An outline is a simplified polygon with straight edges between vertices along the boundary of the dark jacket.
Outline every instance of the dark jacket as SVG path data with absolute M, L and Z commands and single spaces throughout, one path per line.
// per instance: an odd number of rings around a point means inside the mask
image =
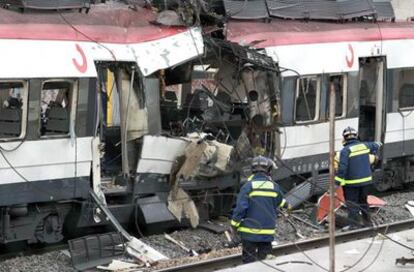
M 247 183 L 243 185 L 238 195 L 235 209 L 233 211 L 231 225 L 237 228 L 242 240 L 246 240 L 256 242 L 270 242 L 274 240 L 276 221 L 279 207 L 287 207 L 287 204 L 278 185 L 272 181 L 270 177 L 263 173 L 257 173 L 250 177 Z
M 335 179 L 341 186 L 352 186 L 354 187 L 367 185 L 372 183 L 372 174 L 370 162 L 369 154 L 375 154 L 378 150 L 382 143 L 372 142 L 361 142 L 357 140 L 350 140 L 345 143 L 343 148 L 340 153 L 339 165 L 338 170 L 336 174 Z

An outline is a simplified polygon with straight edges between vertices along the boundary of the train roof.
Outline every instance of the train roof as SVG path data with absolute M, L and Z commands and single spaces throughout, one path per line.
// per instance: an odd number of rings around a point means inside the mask
M 309 22 L 290 20 L 273 20 L 269 23 L 254 21 L 246 21 L 230 20 L 227 25 L 227 38 L 231 41 L 243 44 L 255 44 L 256 47 L 266 47 L 297 44 L 320 43 L 363 41 L 374 41 L 404 39 L 414 39 L 414 22 L 351 22 L 343 23 L 321 22 L 313 21 Z
M 156 19 L 156 12 L 144 8 L 136 7 L 137 10 L 133 10 L 126 5 L 121 3 L 113 2 L 112 3 L 93 5 L 87 14 L 75 11 L 48 12 L 30 11 L 20 12 L 12 10 L 0 9 L 0 38 L 7 39 L 59 40 L 86 41 L 92 40 L 97 42 L 112 43 L 137 43 L 160 39 L 189 30 L 184 27 L 170 27 L 153 24 Z

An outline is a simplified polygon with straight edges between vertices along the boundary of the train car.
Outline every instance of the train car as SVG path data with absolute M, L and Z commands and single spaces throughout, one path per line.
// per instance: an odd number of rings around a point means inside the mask
M 311 184 L 297 190 L 299 198 L 305 198 L 327 187 L 327 176 L 329 161 L 329 106 L 329 85 L 334 83 L 336 94 L 335 149 L 340 150 L 342 143 L 341 133 L 345 127 L 350 126 L 358 129 L 360 139 L 364 141 L 379 141 L 384 143 L 375 173 L 377 189 L 382 191 L 400 186 L 413 181 L 414 161 L 414 84 L 414 22 L 349 22 L 345 23 L 284 20 L 274 19 L 270 22 L 246 21 L 233 20 L 228 23 L 226 31 L 228 40 L 242 44 L 252 44 L 257 48 L 262 49 L 277 62 L 281 69 L 280 100 L 280 112 L 277 131 L 274 135 L 275 157 L 279 167 L 274 177 L 284 184 L 288 189 L 306 179 L 312 180 Z M 301 201 L 293 196 L 292 202 L 297 203 Z
M 125 226 L 133 222 L 149 226 L 163 222 L 169 223 L 177 221 L 171 214 L 166 214 L 166 205 L 162 198 L 168 196 L 168 182 L 165 171 L 173 162 L 156 160 L 159 156 L 147 158 L 150 163 L 144 164 L 142 156 L 180 147 L 184 142 L 161 136 L 160 103 L 160 71 L 173 75 L 176 67 L 190 63 L 204 53 L 204 47 L 200 29 L 180 26 L 166 27 L 152 23 L 157 17 L 151 10 L 140 8 L 133 10 L 123 3 L 113 3 L 93 6 L 88 14 L 68 11 L 36 12 L 27 11 L 23 13 L 0 8 L 0 245 L 21 241 L 31 243 L 54 243 L 62 240 L 65 234 L 74 235 L 77 230 L 91 226 L 107 225 L 89 196 L 92 190 Z M 137 167 L 139 156 L 142 163 Z

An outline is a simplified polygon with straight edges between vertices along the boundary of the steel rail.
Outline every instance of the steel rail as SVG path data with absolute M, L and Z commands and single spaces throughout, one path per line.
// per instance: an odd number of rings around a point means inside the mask
M 406 220 L 377 226 L 339 233 L 339 231 L 335 236 L 336 244 L 352 241 L 375 236 L 379 233 L 389 233 L 401 231 L 414 228 L 414 219 Z M 201 272 L 213 271 L 235 266 L 241 264 L 241 254 L 235 254 L 206 260 L 193 263 L 185 264 L 179 266 L 160 269 L 154 272 L 171 272 L 175 271 L 186 272 L 194 271 Z M 298 252 L 300 248 L 301 251 L 323 247 L 329 245 L 329 235 L 323 236 L 325 237 L 313 238 L 304 240 L 275 246 L 272 252 L 275 256 L 285 255 Z

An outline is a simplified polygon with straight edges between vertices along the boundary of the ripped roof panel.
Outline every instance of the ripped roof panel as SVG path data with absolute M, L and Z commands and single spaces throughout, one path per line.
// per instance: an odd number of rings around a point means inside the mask
M 268 18 L 269 15 L 265 0 L 252 0 L 248 1 L 230 0 L 223 0 L 224 6 L 226 10 L 227 15 L 234 19 L 257 19 Z
M 303 19 L 326 20 L 343 20 L 356 18 L 365 16 L 372 17 L 379 19 L 392 19 L 395 17 L 391 3 L 387 0 L 380 1 L 366 0 L 345 0 L 341 1 L 329 0 L 224 0 L 224 4 L 228 17 L 236 19 L 253 19 L 273 17 L 288 19 Z

